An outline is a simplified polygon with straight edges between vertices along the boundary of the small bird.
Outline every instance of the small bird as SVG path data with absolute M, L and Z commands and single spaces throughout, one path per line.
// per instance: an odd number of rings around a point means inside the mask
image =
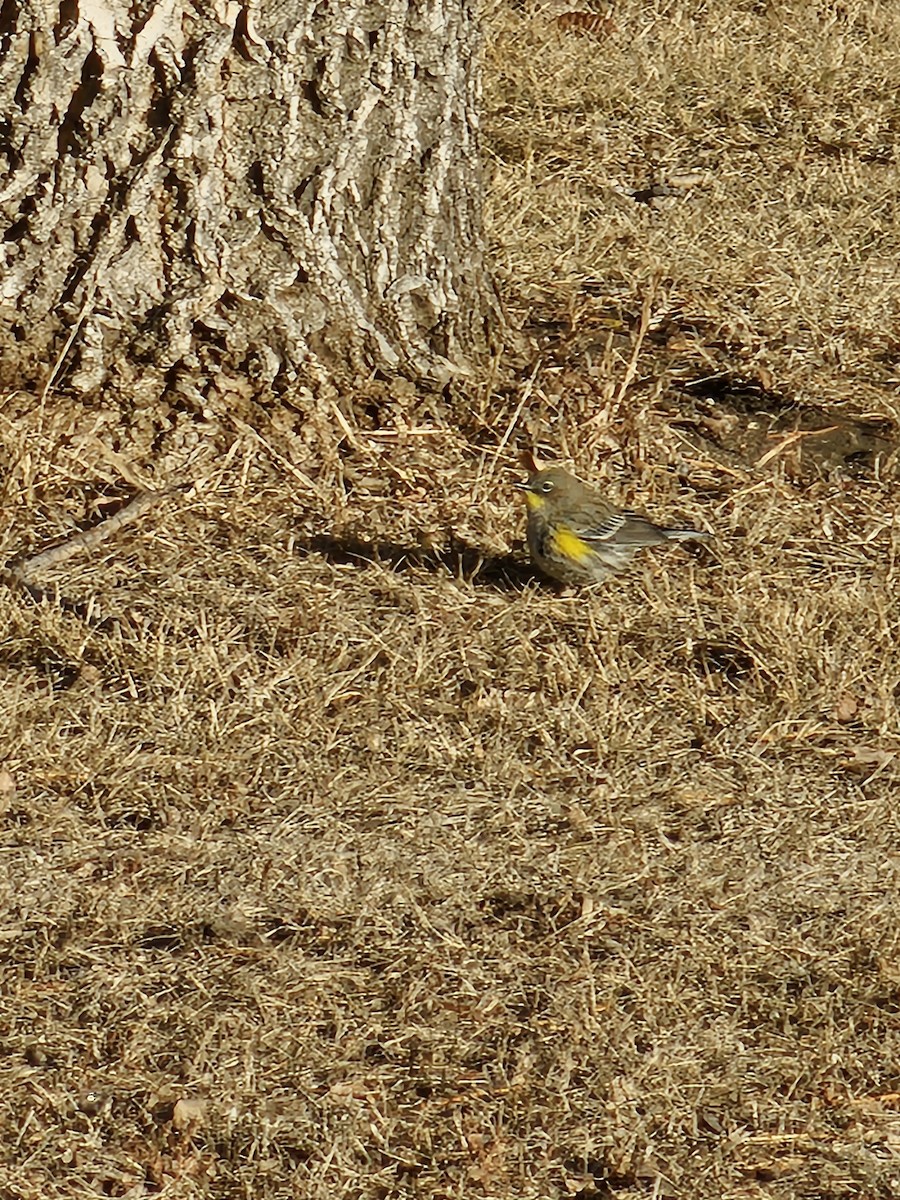
M 672 541 L 703 540 L 712 536 L 708 533 L 692 529 L 659 528 L 642 515 L 619 510 L 594 489 L 561 468 L 550 468 L 534 472 L 526 483 L 516 485 L 524 491 L 528 510 L 527 539 L 532 560 L 546 575 L 567 585 L 599 583 L 626 567 L 639 549 Z

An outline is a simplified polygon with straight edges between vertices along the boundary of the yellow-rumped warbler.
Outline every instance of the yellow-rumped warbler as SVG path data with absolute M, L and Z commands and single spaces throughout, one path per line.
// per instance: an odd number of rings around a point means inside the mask
M 526 483 L 517 485 L 524 490 L 528 512 L 527 537 L 532 560 L 545 574 L 568 585 L 600 582 L 627 566 L 636 552 L 645 547 L 667 542 L 710 538 L 711 534 L 691 529 L 659 528 L 639 514 L 621 511 L 588 486 L 562 468 L 551 468 L 535 472 Z

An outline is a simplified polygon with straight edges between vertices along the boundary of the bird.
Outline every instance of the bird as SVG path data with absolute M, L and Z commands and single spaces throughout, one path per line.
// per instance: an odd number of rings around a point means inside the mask
M 628 566 L 636 553 L 643 548 L 673 541 L 707 540 L 712 534 L 689 528 L 666 528 L 655 525 L 645 516 L 617 508 L 597 491 L 560 466 L 535 471 L 526 482 L 515 485 L 524 491 L 528 513 L 527 538 L 532 562 L 547 576 L 569 586 L 599 583 Z

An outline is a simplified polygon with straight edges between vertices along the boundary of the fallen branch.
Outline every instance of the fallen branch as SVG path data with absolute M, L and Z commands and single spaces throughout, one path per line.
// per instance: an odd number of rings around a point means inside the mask
M 38 571 L 57 566 L 82 550 L 95 548 L 125 526 L 136 520 L 154 505 L 174 492 L 183 490 L 183 485 L 175 485 L 160 492 L 141 492 L 116 512 L 92 528 L 82 531 L 54 544 L 35 554 L 17 556 L 6 563 L 5 572 L 19 582 L 27 585 L 31 575 Z

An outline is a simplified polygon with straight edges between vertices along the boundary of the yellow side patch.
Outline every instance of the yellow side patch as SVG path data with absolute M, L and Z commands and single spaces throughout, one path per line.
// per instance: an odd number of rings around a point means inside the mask
M 584 561 L 592 558 L 594 553 L 590 546 L 571 530 L 565 528 L 561 528 L 556 530 L 553 536 L 554 547 L 558 554 L 566 558 Z

